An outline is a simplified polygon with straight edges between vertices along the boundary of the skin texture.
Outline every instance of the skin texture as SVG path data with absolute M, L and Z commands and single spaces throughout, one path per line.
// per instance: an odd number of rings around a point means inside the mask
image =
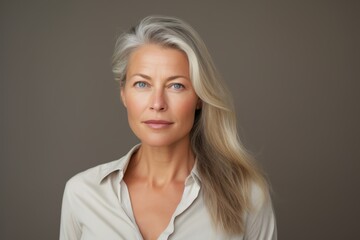
M 127 110 L 129 125 L 142 144 L 139 150 L 132 156 L 125 175 L 124 180 L 128 187 L 134 214 L 137 224 L 144 239 L 157 239 L 169 223 L 171 217 L 181 199 L 184 188 L 184 183 L 194 164 L 194 155 L 191 149 L 189 134 L 194 122 L 195 110 L 200 107 L 200 101 L 193 88 L 190 79 L 188 60 L 186 54 L 181 51 L 152 44 L 147 44 L 140 47 L 131 54 L 128 67 L 126 82 L 121 91 L 121 96 L 123 103 Z

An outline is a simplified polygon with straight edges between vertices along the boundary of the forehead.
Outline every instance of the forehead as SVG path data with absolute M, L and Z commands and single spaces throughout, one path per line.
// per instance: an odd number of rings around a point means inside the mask
M 146 44 L 136 49 L 134 52 L 132 52 L 129 58 L 128 67 L 128 72 L 130 71 L 142 69 L 151 69 L 158 68 L 167 69 L 172 71 L 176 70 L 177 71 L 189 71 L 189 64 L 187 56 L 183 51 L 174 48 L 166 47 L 155 44 Z

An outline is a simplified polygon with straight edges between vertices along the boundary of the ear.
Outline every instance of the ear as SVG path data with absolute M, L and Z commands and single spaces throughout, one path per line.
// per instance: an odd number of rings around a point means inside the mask
M 120 92 L 122 102 L 125 108 L 127 107 L 126 102 L 125 94 L 124 91 L 123 87 L 121 87 Z

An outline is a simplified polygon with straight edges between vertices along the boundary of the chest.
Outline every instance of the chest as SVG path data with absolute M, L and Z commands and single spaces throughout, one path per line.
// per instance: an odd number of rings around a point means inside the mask
M 175 204 L 176 198 L 169 202 L 172 194 L 162 196 L 142 194 L 143 198 L 138 197 L 137 204 L 130 199 L 130 193 L 123 181 L 122 181 L 119 187 L 119 195 L 111 185 L 103 184 L 100 189 L 95 189 L 91 192 L 91 196 L 82 196 L 74 202 L 76 211 L 83 214 L 77 216 L 81 224 L 81 239 L 85 240 L 108 239 L 115 239 L 138 240 L 148 239 L 169 240 L 182 240 L 193 239 L 206 240 L 217 239 L 221 240 L 230 239 L 217 231 L 211 222 L 211 218 L 205 205 L 200 189 L 199 185 L 191 185 L 185 186 L 179 203 Z M 138 214 L 135 222 L 134 212 L 137 207 L 140 212 L 142 208 L 147 208 L 143 214 Z M 166 219 L 165 215 L 170 219 L 159 225 L 156 224 L 156 218 L 161 219 Z M 147 219 L 147 223 L 139 225 L 136 221 L 142 221 L 141 218 Z M 231 239 L 241 240 L 243 238 L 239 236 Z M 170 211 L 172 205 L 175 210 L 170 213 Z M 148 201 L 149 198 L 160 201 Z M 85 201 L 85 199 L 93 199 L 94 201 Z M 150 217 L 146 218 L 144 214 L 149 215 Z M 133 209 L 132 205 L 136 206 Z M 143 232 L 139 229 L 141 227 Z
M 150 188 L 143 184 L 128 184 L 128 190 L 131 202 L 133 215 L 137 225 L 144 239 L 157 239 L 170 223 L 179 204 L 183 195 L 184 188 L 184 184 L 179 183 L 163 188 Z

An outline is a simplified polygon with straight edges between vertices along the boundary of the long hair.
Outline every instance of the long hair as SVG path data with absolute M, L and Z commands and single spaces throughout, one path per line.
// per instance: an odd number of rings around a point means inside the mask
M 196 112 L 194 125 L 191 131 L 191 146 L 197 158 L 197 168 L 200 175 L 204 200 L 215 225 L 228 234 L 240 234 L 244 232 L 244 215 L 251 210 L 251 201 L 252 187 L 255 183 L 263 193 L 265 199 L 268 195 L 267 183 L 262 173 L 240 142 L 237 131 L 235 111 L 230 94 L 220 77 L 215 67 L 211 57 L 204 43 L 198 34 L 190 25 L 179 19 L 171 17 L 155 16 L 150 16 L 143 19 L 139 24 L 120 36 L 117 40 L 113 57 L 113 72 L 116 79 L 123 85 L 125 81 L 128 62 L 131 53 L 139 47 L 149 43 L 180 50 L 186 53 L 188 58 L 191 81 L 196 93 L 202 102 L 202 108 Z

